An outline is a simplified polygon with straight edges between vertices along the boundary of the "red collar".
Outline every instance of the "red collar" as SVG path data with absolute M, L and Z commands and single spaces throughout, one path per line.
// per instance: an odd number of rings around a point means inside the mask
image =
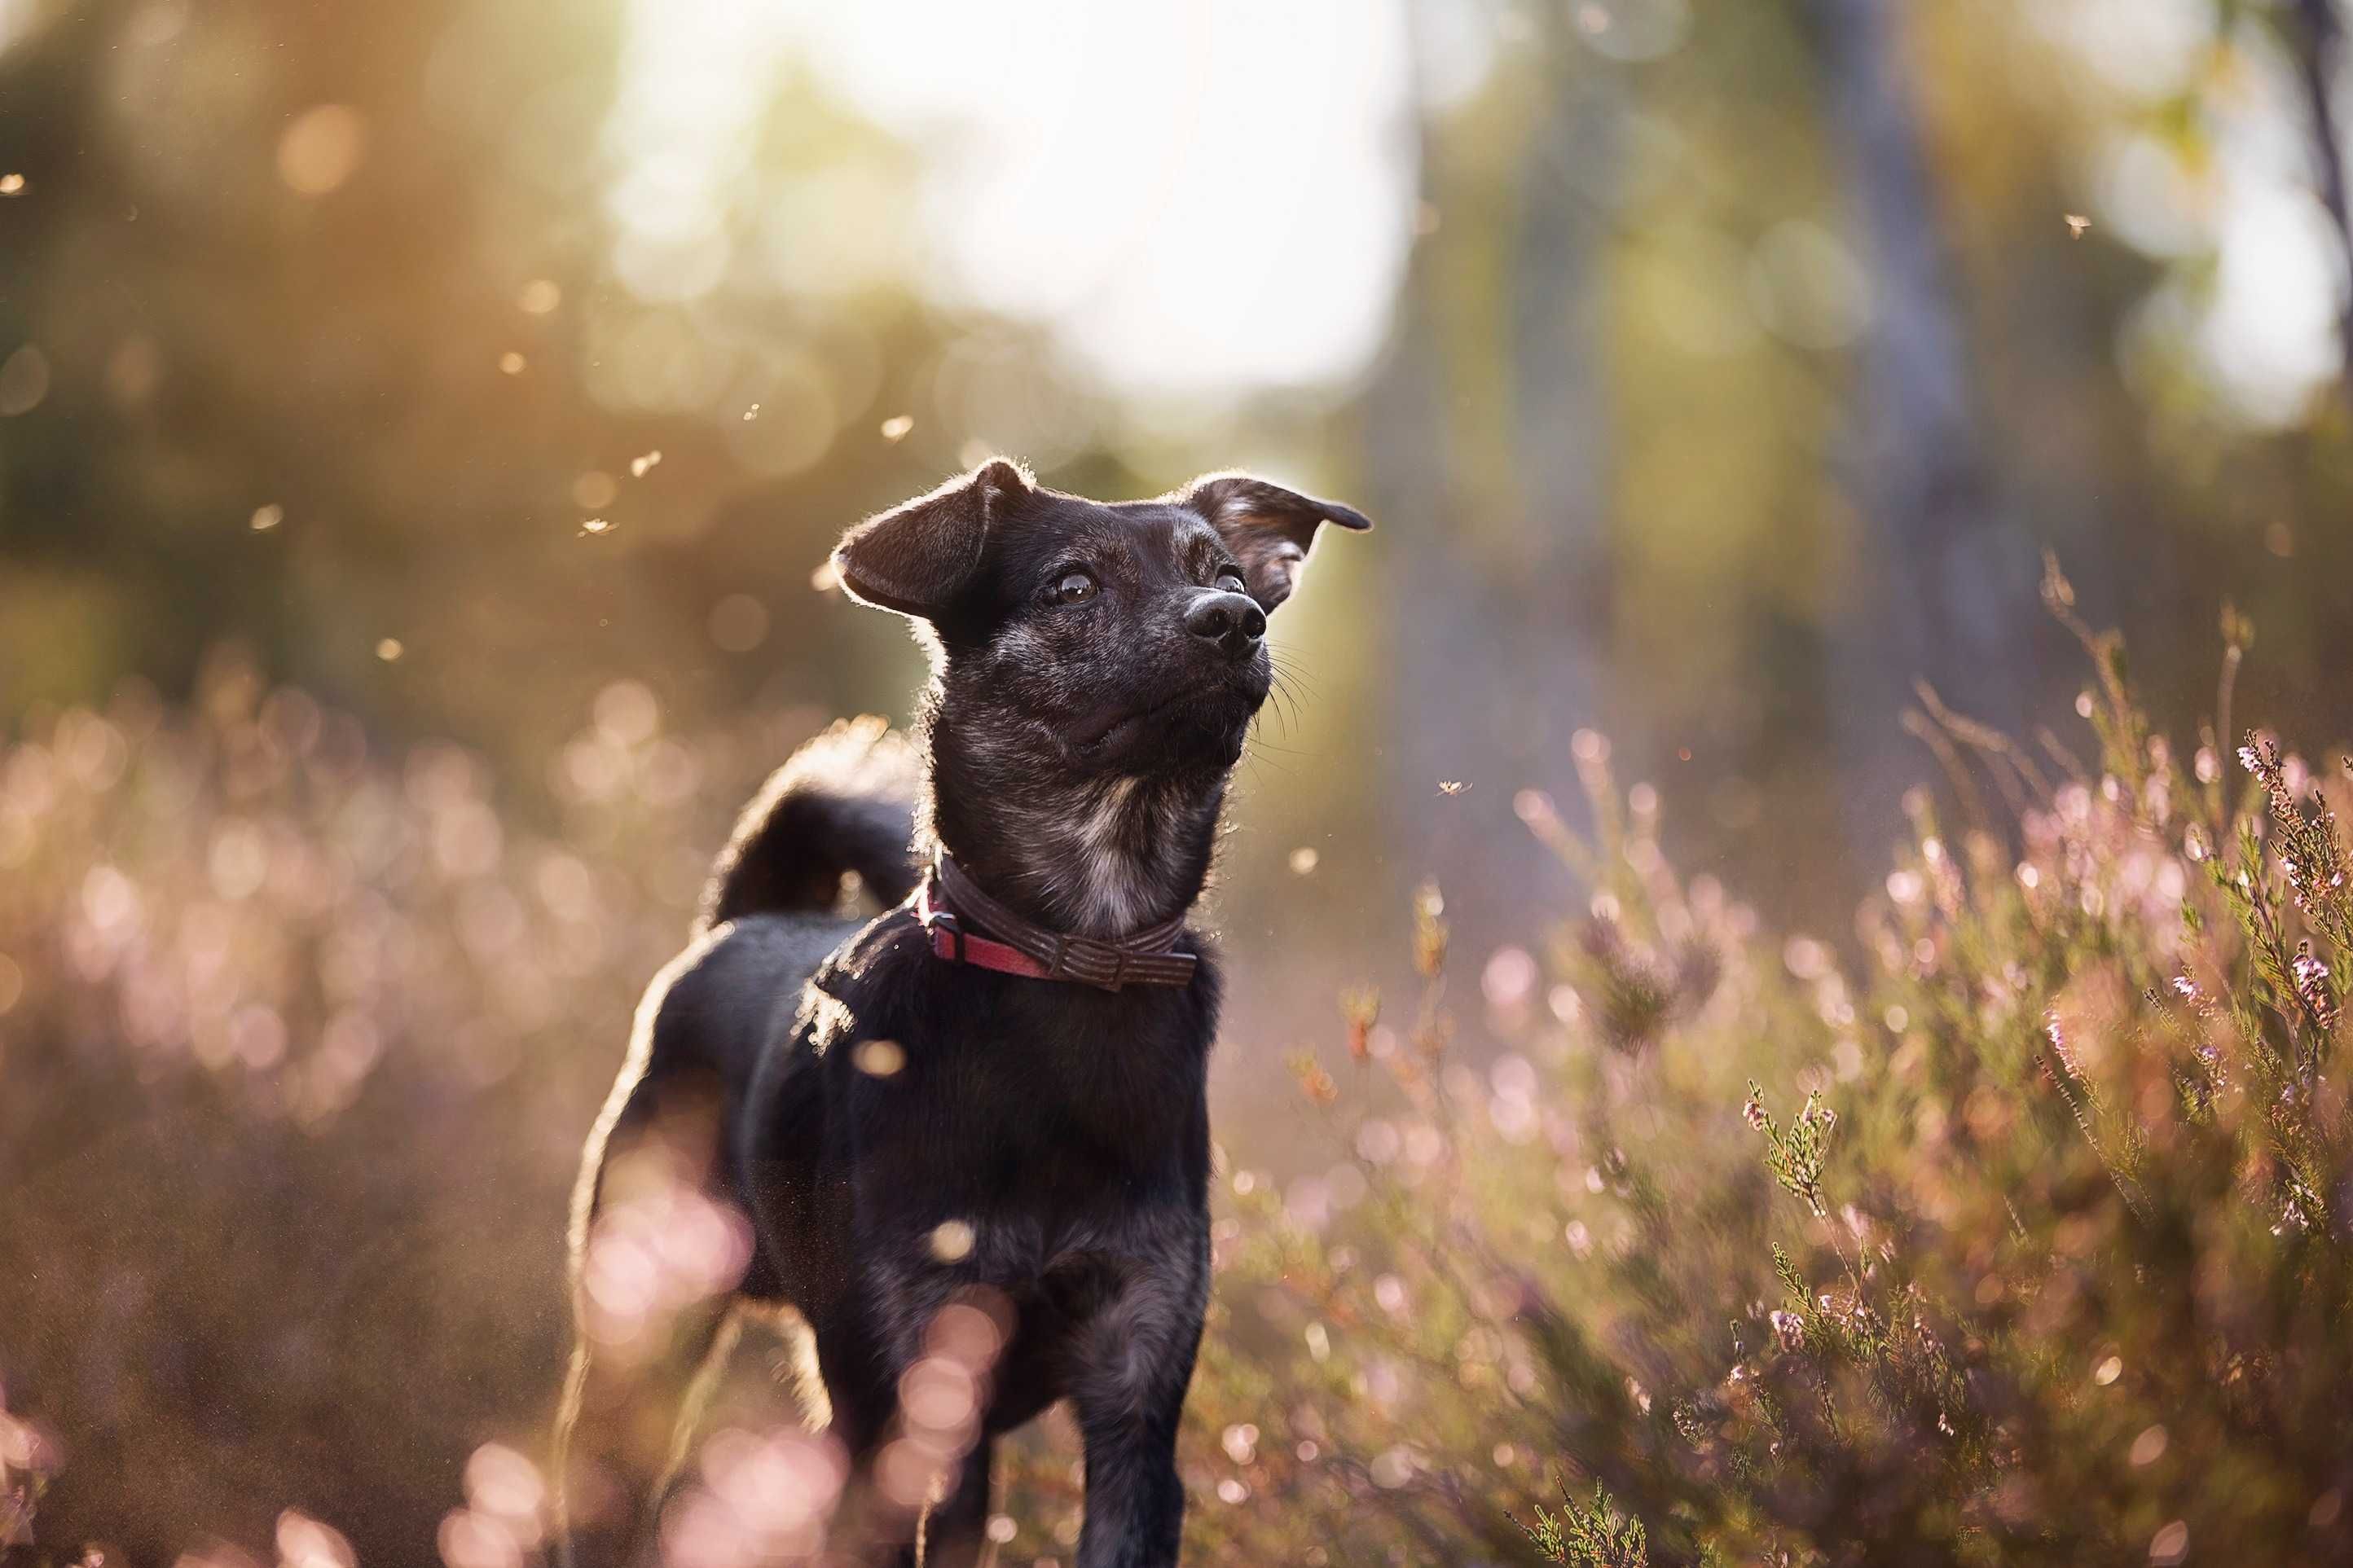
M 1196 954 L 1175 951 L 1184 927 L 1183 915 L 1113 940 L 1060 933 L 1026 920 L 983 891 L 951 857 L 942 854 L 919 889 L 913 910 L 935 957 L 1027 978 L 1080 983 L 1115 992 L 1129 984 L 1182 986 L 1190 984 L 1198 962 Z M 994 932 L 1000 941 L 975 934 L 972 925 Z

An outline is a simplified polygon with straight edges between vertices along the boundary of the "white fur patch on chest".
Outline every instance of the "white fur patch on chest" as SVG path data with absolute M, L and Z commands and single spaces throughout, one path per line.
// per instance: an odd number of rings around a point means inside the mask
M 1143 922 L 1144 860 L 1148 852 L 1149 825 L 1132 821 L 1140 781 L 1134 778 L 1114 779 L 1075 824 L 1076 851 L 1071 858 L 1069 896 L 1083 928 L 1109 933 L 1126 931 Z

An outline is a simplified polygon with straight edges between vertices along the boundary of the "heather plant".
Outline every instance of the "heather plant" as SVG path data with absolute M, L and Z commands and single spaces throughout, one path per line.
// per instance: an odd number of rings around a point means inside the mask
M 1183 1441 L 1190 1562 L 1571 1564 L 2341 1562 L 2353 1552 L 2353 1146 L 2334 1047 L 2353 951 L 2339 812 L 2353 781 L 2230 722 L 2231 686 L 2251 633 L 2230 616 L 2213 721 L 2176 748 L 2139 711 L 2116 641 L 2083 626 L 2055 571 L 2044 596 L 2086 646 L 2088 746 L 1995 734 L 1925 692 L 1911 723 L 1947 769 L 1946 790 L 1907 797 L 1913 832 L 1848 933 L 1776 936 L 1715 879 L 1673 869 L 1656 789 L 1619 783 L 1601 736 L 1578 735 L 1579 807 L 1524 791 L 1516 817 L 1559 865 L 1569 911 L 1493 953 L 1457 952 L 1440 885 L 1415 892 L 1400 952 L 1409 995 L 1346 994 L 1333 1050 L 1293 1052 L 1296 1106 L 1225 1121 L 1212 1313 Z M 640 983 L 673 947 L 725 815 L 814 716 L 673 737 L 642 688 L 614 687 L 555 763 L 547 814 L 504 802 L 477 760 L 442 745 L 383 755 L 350 722 L 227 660 L 185 713 L 131 691 L 107 711 L 37 716 L 0 769 L 0 1543 L 69 1561 L 90 1541 L 194 1563 L 419 1561 L 418 1517 L 448 1568 L 520 1568 L 544 1553 L 538 1441 L 561 1341 L 557 1225 L 572 1160 Z M 780 1403 L 775 1350 L 753 1334 L 723 1384 L 672 1521 L 681 1561 L 788 1562 L 821 1536 L 830 1461 Z M 1081 1500 L 1074 1433 L 1051 1418 L 1010 1454 L 991 1539 L 1000 1564 L 1067 1562 Z M 609 1307 L 654 1337 L 679 1291 L 713 1289 L 667 1221 L 618 1238 Z
M 0 754 L 0 1548 L 31 1541 L 69 1561 L 90 1541 L 136 1562 L 169 1562 L 214 1537 L 261 1550 L 291 1508 L 379 1562 L 417 1561 L 446 1514 L 450 1536 L 486 1566 L 538 1542 L 531 1466 L 564 1342 L 561 1221 L 580 1141 L 612 1071 L 637 994 L 691 921 L 709 847 L 731 809 L 814 721 L 786 713 L 697 737 L 669 734 L 643 686 L 610 687 L 554 761 L 545 812 L 518 807 L 476 755 L 443 743 L 386 752 L 356 723 L 224 653 L 181 710 L 132 685 L 104 710 L 35 712 Z
M 1648 1568 L 1647 1538 L 1640 1521 L 1620 1513 L 1603 1488 L 1597 1486 L 1590 1504 L 1582 1506 L 1564 1489 L 1561 1511 L 1556 1517 L 1540 1505 L 1535 1509 L 1535 1522 L 1526 1528 L 1529 1539 L 1537 1551 L 1549 1560 L 1576 1565 L 1579 1568 Z
M 1488 959 L 1479 993 L 1493 1057 L 1472 1058 L 1438 1005 L 1446 944 L 1432 890 L 1416 940 L 1426 998 L 1403 1037 L 1352 1001 L 1348 1064 L 1299 1060 L 1301 1085 L 1335 1163 L 1281 1188 L 1240 1167 L 1220 1240 L 1220 1289 L 1195 1416 L 1229 1439 L 1198 1479 L 1221 1500 L 1198 1524 L 1223 1561 L 1652 1563 L 2174 1563 L 2228 1554 L 2263 1563 L 2342 1562 L 2353 1548 L 2353 1143 L 2332 1048 L 2348 975 L 2345 850 L 2334 821 L 2348 787 L 2259 733 L 2227 747 L 2231 680 L 2251 633 L 2231 615 L 2216 720 L 2185 752 L 2155 733 L 2134 700 L 2120 646 L 2082 626 L 2055 569 L 2044 593 L 2092 658 L 2090 763 L 2046 731 L 2031 749 L 1924 700 L 1915 721 L 1947 763 L 1961 816 L 1948 824 L 1924 790 L 1907 799 L 1915 832 L 1841 950 L 1803 937 L 1772 942 L 1707 879 L 1678 879 L 1660 849 L 1656 792 L 1615 784 L 1600 737 L 1578 737 L 1592 831 L 1575 834 L 1546 798 L 1524 795 L 1519 815 L 1584 884 L 1588 905 L 1534 945 Z

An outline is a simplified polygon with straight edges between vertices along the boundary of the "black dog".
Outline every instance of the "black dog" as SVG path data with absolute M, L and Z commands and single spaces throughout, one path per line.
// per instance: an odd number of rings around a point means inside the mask
M 613 1559 L 645 1552 L 669 1482 L 632 1483 L 687 1451 L 692 1368 L 728 1343 L 744 1308 L 790 1308 L 849 1472 L 828 1560 L 968 1564 L 983 1551 L 993 1438 L 1067 1396 L 1085 1438 L 1084 1568 L 1174 1563 L 1185 1500 L 1173 1454 L 1208 1290 L 1207 1065 L 1220 998 L 1215 955 L 1184 919 L 1205 884 L 1227 783 L 1271 682 L 1265 616 L 1289 595 L 1319 523 L 1368 528 L 1360 513 L 1242 475 L 1215 475 L 1157 500 L 1106 504 L 1045 489 L 1001 459 L 850 531 L 832 561 L 855 598 L 911 616 L 934 664 L 919 731 L 929 765 L 874 721 L 839 727 L 797 753 L 747 810 L 716 869 L 700 935 L 649 991 L 626 1064 L 586 1151 L 571 1236 L 581 1336 L 556 1441 L 575 1551 Z M 677 1242 L 691 1273 L 727 1249 L 726 1216 L 749 1215 L 739 1283 L 690 1302 L 630 1343 L 633 1309 L 661 1293 L 646 1260 Z M 633 1260 L 598 1252 L 627 1205 L 649 1193 L 657 1217 Z M 893 908 L 865 923 L 840 912 L 847 878 Z M 658 1196 L 683 1181 L 687 1207 Z

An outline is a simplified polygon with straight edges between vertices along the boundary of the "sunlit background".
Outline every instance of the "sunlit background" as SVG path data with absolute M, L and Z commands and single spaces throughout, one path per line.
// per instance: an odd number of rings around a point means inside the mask
M 1327 542 L 1275 635 L 1297 679 L 1246 766 L 1214 907 L 1236 978 L 1217 1082 L 1229 1145 L 1269 1142 L 1282 1052 L 1329 1029 L 1335 994 L 1405 973 L 1409 890 L 1434 877 L 1488 1002 L 1529 1000 L 1531 917 L 1569 896 L 1520 820 L 1601 743 L 1659 805 L 1676 860 L 1837 948 L 1902 826 L 1901 790 L 1940 774 L 1905 715 L 1935 707 L 2076 745 L 2085 669 L 2036 597 L 2044 551 L 2067 567 L 2091 620 L 2122 626 L 2159 717 L 2184 725 L 2211 705 L 2226 602 L 2260 627 L 2239 710 L 2339 734 L 2353 631 L 2353 423 L 2339 129 L 2353 95 L 2304 0 L 427 0 L 381 5 L 0 0 L 0 888 L 51 877 L 90 927 L 60 935 L 0 890 L 0 1071 L 49 1085 L 37 1159 L 0 1149 L 0 1184 L 41 1194 L 46 1244 L 140 1257 L 150 1180 L 354 1187 L 332 1225 L 396 1224 L 347 1289 L 447 1267 L 469 1279 L 420 1334 L 486 1338 L 507 1360 L 484 1382 L 451 1355 L 375 1388 L 381 1483 L 335 1480 L 360 1415 L 305 1413 L 311 1448 L 241 1430 L 204 1454 L 97 1421 L 61 1504 L 106 1519 L 109 1467 L 176 1467 L 111 1529 L 163 1562 L 209 1529 L 264 1552 L 267 1521 L 320 1488 L 382 1562 L 416 1559 L 478 1444 L 526 1441 L 553 1376 L 557 1212 L 567 1158 L 622 1046 L 616 1019 L 681 922 L 735 801 L 798 738 L 837 712 L 907 712 L 921 665 L 903 631 L 812 576 L 845 524 L 997 451 L 1090 495 L 1149 495 L 1208 468 L 1243 465 L 1358 504 L 1381 531 Z M 299 1127 L 249 1147 L 162 1143 L 110 1174 L 111 1090 L 47 1059 L 69 1042 L 18 1034 L 53 967 L 96 986 L 169 930 L 213 983 L 160 978 L 127 1087 L 198 1063 L 183 1110 L 261 1097 Z M 105 1369 L 58 1320 L 0 1197 L 0 1371 L 126 1390 L 164 1374 L 135 1354 L 199 1354 L 153 1326 Z M 107 794 L 146 746 L 174 761 L 100 850 L 58 860 L 75 788 Z M 298 977 L 288 922 L 357 901 L 383 941 L 322 987 Z M 207 1349 L 176 1397 L 195 1407 L 250 1352 L 299 1369 L 336 1352 L 315 1325 Z M 251 1221 L 232 1249 L 259 1278 L 344 1239 Z M 468 948 L 512 1026 L 469 1025 L 484 998 L 427 961 L 441 940 Z M 91 1310 L 168 1316 L 161 1273 L 134 1267 Z M 403 1211 L 435 1168 L 476 1184 L 448 1224 Z M 416 1084 L 373 1088 L 386 1042 L 432 1025 Z M 216 1279 L 218 1321 L 274 1310 Z M 224 1195 L 185 1226 L 248 1224 Z

